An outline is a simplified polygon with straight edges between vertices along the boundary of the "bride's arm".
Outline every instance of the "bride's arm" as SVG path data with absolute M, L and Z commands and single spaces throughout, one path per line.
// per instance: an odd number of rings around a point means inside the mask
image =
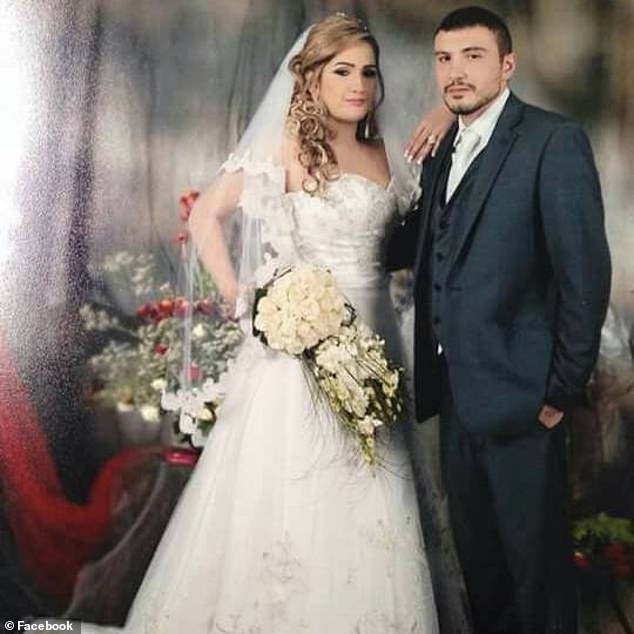
M 239 291 L 237 275 L 230 256 L 229 249 L 224 232 L 224 225 L 238 205 L 243 181 L 242 172 L 225 172 L 215 180 L 212 184 L 197 200 L 193 207 L 189 220 L 191 239 L 197 250 L 202 263 L 211 275 L 223 299 L 230 307 L 234 307 Z

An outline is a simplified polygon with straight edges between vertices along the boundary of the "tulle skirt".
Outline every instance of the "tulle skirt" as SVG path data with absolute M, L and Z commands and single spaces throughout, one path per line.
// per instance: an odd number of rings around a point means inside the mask
M 248 338 L 235 363 L 219 418 L 163 536 L 130 611 L 124 631 L 132 633 L 301 634 L 437 633 L 438 629 L 435 604 L 420 525 L 411 465 L 402 430 L 382 435 L 379 444 L 379 463 L 371 468 L 360 460 L 355 442 L 315 393 L 299 360 L 267 349 L 253 338 Z M 396 322 L 386 310 L 387 289 L 351 291 L 362 318 L 389 340 L 392 355 L 399 355 Z M 83 624 L 82 632 L 103 632 L 106 628 Z M 381 313 L 381 323 L 371 317 Z

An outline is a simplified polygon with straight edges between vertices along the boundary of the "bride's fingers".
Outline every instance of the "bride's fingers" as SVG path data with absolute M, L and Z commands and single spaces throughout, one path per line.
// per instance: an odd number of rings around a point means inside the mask
M 438 150 L 440 145 L 446 134 L 446 130 L 443 132 L 441 132 L 436 135 L 436 140 L 431 151 L 431 156 L 434 157 L 436 156 Z
M 424 121 L 422 121 L 413 133 L 405 148 L 405 157 L 410 162 L 419 158 L 421 154 L 421 149 L 425 156 L 428 152 L 426 149 L 428 136 L 431 134 L 431 127 Z
M 435 132 L 429 127 L 425 127 L 412 143 L 411 141 L 406 157 L 410 162 L 415 161 L 420 165 L 428 155 L 435 156 L 441 141 L 445 137 L 445 132 Z

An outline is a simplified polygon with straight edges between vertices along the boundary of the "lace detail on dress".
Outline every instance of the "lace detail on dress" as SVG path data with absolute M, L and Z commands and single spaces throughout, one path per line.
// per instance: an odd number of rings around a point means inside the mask
M 351 288 L 376 287 L 387 282 L 383 260 L 384 243 L 390 222 L 397 210 L 396 198 L 391 181 L 387 188 L 360 175 L 344 173 L 339 179 L 329 183 L 323 196 L 311 196 L 302 191 L 289 193 L 287 197 L 292 236 L 296 253 L 299 259 L 323 266 L 331 270 L 341 286 Z
M 252 174 L 265 174 L 276 179 L 280 171 L 284 176 L 284 167 L 275 163 L 272 155 L 263 160 L 259 160 L 253 159 L 250 150 L 240 155 L 231 153 L 220 167 L 220 171 L 236 172 L 242 170 Z M 283 191 L 283 187 L 280 189 Z
M 391 580 L 399 575 L 405 593 L 410 592 L 411 596 L 399 596 L 398 600 L 406 601 L 411 609 L 405 614 L 401 611 L 389 612 L 376 607 L 354 615 L 354 606 L 346 606 L 348 612 L 346 620 L 349 624 L 347 629 L 337 629 L 337 619 L 331 620 L 332 632 L 350 634 L 436 634 L 424 603 L 434 606 L 424 552 L 420 540 L 410 536 L 416 534 L 416 523 L 409 515 L 405 522 L 412 527 L 409 538 L 390 528 L 384 520 L 378 520 L 375 526 L 362 527 L 357 531 L 361 552 L 386 555 L 381 562 L 392 564 L 386 569 L 376 570 L 376 574 Z M 224 615 L 218 615 L 213 624 L 212 634 L 298 634 L 314 631 L 306 620 L 305 612 L 310 604 L 311 592 L 321 592 L 323 588 L 309 588 L 305 573 L 315 562 L 302 562 L 288 534 L 261 555 L 257 597 L 243 611 Z M 357 567 L 350 566 L 341 572 L 350 588 L 362 586 L 367 582 L 367 568 L 360 561 Z M 329 607 L 334 611 L 338 608 L 337 601 L 345 601 L 345 597 L 331 596 Z M 415 589 L 426 585 L 429 593 L 419 596 Z M 412 572 L 403 576 L 403 564 Z M 324 623 L 329 622 L 328 616 L 324 615 Z M 399 570 L 392 569 L 398 564 Z

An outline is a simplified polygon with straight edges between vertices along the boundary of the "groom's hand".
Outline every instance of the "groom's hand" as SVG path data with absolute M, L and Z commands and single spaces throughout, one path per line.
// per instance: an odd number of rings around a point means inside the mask
M 550 429 L 554 428 L 560 423 L 563 418 L 564 414 L 563 412 L 553 407 L 548 405 L 544 405 L 541 410 L 539 417 L 539 421 L 546 427 Z

